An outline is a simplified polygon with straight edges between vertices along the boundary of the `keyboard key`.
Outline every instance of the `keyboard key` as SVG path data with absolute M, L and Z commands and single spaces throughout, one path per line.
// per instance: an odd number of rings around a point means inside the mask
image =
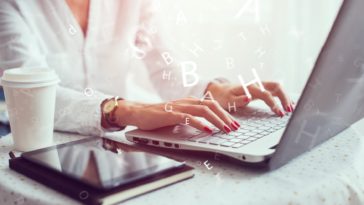
M 264 136 L 265 135 L 259 134 L 254 136 L 254 137 L 258 139 Z
M 280 129 L 286 126 L 276 126 L 273 128 L 275 131 Z
M 265 130 L 270 133 L 271 133 L 275 131 L 277 131 L 273 128 L 268 129 L 270 130 Z
M 207 137 L 204 137 L 197 139 L 197 142 L 202 143 L 206 143 L 213 137 L 209 136 L 205 136 Z
M 196 142 L 198 142 L 196 141 L 204 136 L 201 136 L 197 135 L 199 136 L 194 136 L 188 139 L 188 141 Z
M 239 139 L 243 139 L 242 140 L 249 138 L 251 136 L 241 135 L 236 137 Z
M 247 130 L 239 130 L 236 132 L 243 134 L 250 132 Z
M 226 141 L 228 142 L 225 142 L 219 145 L 226 147 L 229 147 L 233 145 L 234 144 L 236 143 L 232 142 Z
M 258 128 L 249 126 L 244 125 L 246 126 L 242 125 L 245 126 L 241 129 L 247 131 L 249 131 L 247 132 L 254 130 Z
M 264 136 L 270 134 L 270 133 L 266 131 L 262 131 L 264 132 L 258 133 Z
M 218 145 L 226 141 L 226 139 L 219 138 L 215 137 L 211 138 L 208 142 L 209 144 Z
M 249 132 L 252 133 L 256 135 L 257 134 L 263 131 L 261 130 L 253 130 Z
M 235 137 L 236 136 L 235 132 L 231 132 L 227 134 L 227 135 L 231 137 Z
M 255 141 L 257 139 L 255 137 L 251 137 L 245 140 L 249 141 Z
M 225 135 L 215 136 L 223 139 L 230 139 L 234 137 L 230 136 L 223 134 Z
M 240 132 L 236 131 L 235 132 L 231 132 L 231 134 L 234 136 L 231 138 L 236 138 L 238 136 L 242 135 Z
M 239 142 L 246 145 L 247 144 L 251 143 L 253 141 L 246 140 L 242 140 L 244 141 Z
M 232 147 L 235 148 L 239 148 L 245 145 L 246 144 L 239 143 L 234 144 Z
M 236 142 L 234 143 L 239 142 L 242 140 L 238 138 L 234 138 L 228 141 L 232 142 Z
M 258 127 L 259 130 L 267 130 L 271 128 L 272 127 L 263 126 Z

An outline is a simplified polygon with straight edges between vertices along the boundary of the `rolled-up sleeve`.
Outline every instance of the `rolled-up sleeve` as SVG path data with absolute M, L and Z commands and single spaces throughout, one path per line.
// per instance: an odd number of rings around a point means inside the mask
M 42 53 L 33 34 L 29 29 L 16 7 L 12 5 L 11 1 L 0 1 L 0 68 L 2 72 L 7 69 L 23 67 L 25 68 L 32 67 L 48 67 L 44 53 Z M 66 87 L 58 86 L 57 91 L 54 125 L 55 130 L 61 131 L 74 132 L 81 134 L 100 136 L 103 132 L 100 121 L 101 120 L 100 103 L 109 96 L 103 94 L 95 91 L 91 97 L 86 95 L 82 92 L 71 89 Z
M 182 69 L 178 61 L 174 56 L 173 63 L 169 64 L 164 61 L 162 55 L 171 55 L 173 58 L 173 52 L 167 48 L 164 42 L 163 29 L 156 11 L 158 7 L 155 0 L 148 0 L 146 1 L 142 1 L 140 12 L 140 22 L 136 37 L 136 46 L 145 52 L 145 55 L 143 59 L 149 73 L 150 78 L 155 88 L 164 100 L 170 100 L 189 96 L 202 97 L 209 81 L 198 77 L 198 82 L 192 86 L 184 86 Z M 168 79 L 168 75 L 170 75 L 170 79 Z

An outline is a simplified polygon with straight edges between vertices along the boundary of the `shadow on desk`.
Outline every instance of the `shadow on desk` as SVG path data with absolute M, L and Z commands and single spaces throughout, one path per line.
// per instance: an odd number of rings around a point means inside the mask
M 188 157 L 188 161 L 197 162 L 194 164 L 189 164 L 194 167 L 199 166 L 208 166 L 204 164 L 207 160 L 207 163 L 212 163 L 216 164 L 217 163 L 225 169 L 237 169 L 242 171 L 246 173 L 253 173 L 256 175 L 263 174 L 269 171 L 267 166 L 268 161 L 261 163 L 255 163 L 257 164 L 249 163 L 245 163 L 229 157 L 213 153 L 197 151 L 179 150 L 173 149 L 164 149 L 138 144 L 133 144 L 140 149 L 143 149 L 150 152 L 162 155 L 179 160 L 182 160 Z
M 10 133 L 11 129 L 10 131 L 10 126 L 8 125 L 0 124 L 0 138 Z
M 7 124 L 3 124 L 5 123 L 0 122 L 0 138 L 10 133 L 10 126 Z M 5 101 L 4 92 L 1 86 L 0 89 L 0 111 L 2 111 L 6 110 L 5 107 Z

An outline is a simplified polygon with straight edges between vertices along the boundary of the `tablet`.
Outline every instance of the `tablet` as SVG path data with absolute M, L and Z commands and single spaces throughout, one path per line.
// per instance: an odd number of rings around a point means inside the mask
M 169 158 L 142 151 L 130 145 L 119 143 L 105 138 L 94 137 L 73 142 L 24 153 L 21 155 L 24 159 L 32 162 L 52 170 L 99 190 L 107 190 L 124 185 L 153 176 L 166 171 L 184 166 L 184 162 L 180 162 Z

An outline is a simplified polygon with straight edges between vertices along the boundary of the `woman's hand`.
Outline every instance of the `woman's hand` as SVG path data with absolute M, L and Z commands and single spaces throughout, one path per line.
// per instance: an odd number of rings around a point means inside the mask
M 283 90 L 279 83 L 273 82 L 262 82 L 265 91 L 261 90 L 258 85 L 254 84 L 247 86 L 247 88 L 252 97 L 252 99 L 249 98 L 244 91 L 242 85 L 234 85 L 230 83 L 219 83 L 211 82 L 208 86 L 206 91 L 211 93 L 213 99 L 220 103 L 221 106 L 225 109 L 229 109 L 229 104 L 231 108 L 231 106 L 235 105 L 237 109 L 246 106 L 251 100 L 258 99 L 263 100 L 270 108 L 273 112 L 282 117 L 285 113 L 284 110 L 287 112 L 292 112 L 294 108 L 294 104 L 287 96 Z M 282 106 L 282 109 L 275 101 L 274 97 L 278 97 Z
M 212 132 L 213 129 L 195 117 L 202 117 L 221 130 L 228 133 L 232 130 L 237 130 L 240 126 L 216 101 L 208 100 L 201 100 L 194 98 L 183 98 L 185 99 L 175 100 L 167 103 L 157 104 L 144 104 L 125 101 L 123 100 L 118 102 L 120 106 L 116 111 L 117 120 L 120 125 L 124 126 L 129 125 L 133 125 L 143 130 L 150 130 L 162 127 L 179 124 L 187 124 L 202 131 L 208 132 Z

